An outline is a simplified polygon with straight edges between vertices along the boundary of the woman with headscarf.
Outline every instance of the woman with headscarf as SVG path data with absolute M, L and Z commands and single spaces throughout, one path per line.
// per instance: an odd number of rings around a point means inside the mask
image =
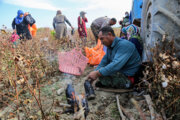
M 65 22 L 73 29 L 74 29 L 70 22 L 69 21 L 64 14 L 63 16 L 60 10 L 58 10 L 56 15 L 53 20 L 53 26 L 56 32 L 56 38 L 59 39 L 60 39 L 67 36 L 67 27 L 65 23 Z
M 85 16 L 86 12 L 82 11 L 81 10 L 80 15 L 78 18 L 78 30 L 79 36 L 83 42 L 84 47 L 86 45 L 87 35 L 86 22 L 88 22 L 87 18 Z
M 15 17 L 12 23 L 12 27 L 15 34 L 16 32 L 20 37 L 20 39 L 29 39 L 27 40 L 31 39 L 32 39 L 32 38 L 29 31 L 28 26 L 28 21 L 24 19 L 24 14 L 22 10 L 18 10 L 17 15 L 17 17 Z
M 137 25 L 132 24 L 126 27 L 122 28 L 122 32 L 124 35 L 124 39 L 126 39 L 133 43 L 136 47 L 140 55 L 141 57 L 142 55 L 142 49 L 143 51 L 142 43 L 139 41 L 141 40 L 140 35 L 140 31 L 139 27 L 135 26 Z
M 129 25 L 127 27 L 123 27 L 122 30 L 122 34 L 123 32 L 126 36 L 128 40 L 133 37 L 139 37 L 140 32 L 140 28 L 133 24 Z

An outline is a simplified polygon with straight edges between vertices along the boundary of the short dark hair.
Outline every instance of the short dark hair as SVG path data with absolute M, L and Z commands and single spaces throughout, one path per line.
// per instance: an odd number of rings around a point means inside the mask
M 116 23 L 117 22 L 116 18 L 111 18 L 112 21 Z
M 110 32 L 114 37 L 115 35 L 114 30 L 111 28 L 113 27 L 107 26 L 104 27 L 99 30 L 103 33 L 101 34 L 108 34 Z

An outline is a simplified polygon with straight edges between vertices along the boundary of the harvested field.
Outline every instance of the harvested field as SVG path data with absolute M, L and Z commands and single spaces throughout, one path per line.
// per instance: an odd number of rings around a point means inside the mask
M 0 59 L 1 57 L 0 66 L 0 119 L 10 119 L 35 120 L 39 119 L 52 120 L 72 120 L 74 116 L 71 114 L 64 113 L 66 107 L 62 107 L 59 103 L 67 104 L 65 93 L 65 89 L 61 95 L 57 95 L 57 90 L 62 89 L 69 83 L 73 83 L 74 86 L 77 93 L 85 93 L 83 85 L 87 75 L 95 68 L 88 65 L 82 76 L 75 76 L 63 73 L 60 72 L 58 68 L 58 52 L 68 51 L 76 47 L 82 48 L 81 42 L 76 31 L 74 36 L 60 40 L 55 40 L 51 33 L 50 29 L 46 28 L 38 30 L 37 36 L 31 40 L 27 41 L 19 41 L 19 45 L 15 46 L 8 41 L 10 33 L 0 35 Z M 88 102 L 90 110 L 86 120 L 117 120 L 121 118 L 118 110 L 116 98 L 118 97 L 123 113 L 126 117 L 126 119 L 139 119 L 148 120 L 152 119 L 152 115 L 156 114 L 156 119 L 161 120 L 162 116 L 160 111 L 164 108 L 167 117 L 171 118 L 176 117 L 177 119 L 179 108 L 179 92 L 174 92 L 179 90 L 179 68 L 174 69 L 173 71 L 169 70 L 169 75 L 175 70 L 176 79 L 168 84 L 170 84 L 167 90 L 162 88 L 160 84 L 163 81 L 157 81 L 160 79 L 157 75 L 160 71 L 150 71 L 152 66 L 146 68 L 145 74 L 149 76 L 144 77 L 143 81 L 147 80 L 148 82 L 152 82 L 152 84 L 144 85 L 144 82 L 138 86 L 142 91 L 138 92 L 120 93 L 118 94 L 100 91 L 96 91 L 96 99 Z M 152 99 L 155 104 L 152 105 L 159 114 L 156 113 L 152 114 L 149 105 L 143 95 L 149 93 L 153 96 Z M 95 40 L 89 28 L 88 30 L 87 46 L 91 47 L 95 46 Z M 159 93 L 158 99 L 154 96 L 152 91 L 155 91 Z M 154 66 L 162 65 L 156 55 L 154 60 L 158 59 L 158 62 Z M 168 115 L 167 113 L 171 108 L 175 114 Z M 174 57 L 169 56 L 171 60 L 179 62 Z M 148 81 L 149 77 L 153 73 L 152 81 Z M 119 29 L 115 29 L 117 36 L 119 36 Z M 166 100 L 171 104 L 163 104 Z M 149 89 L 142 89 L 142 86 Z M 147 69 L 151 74 L 147 73 Z

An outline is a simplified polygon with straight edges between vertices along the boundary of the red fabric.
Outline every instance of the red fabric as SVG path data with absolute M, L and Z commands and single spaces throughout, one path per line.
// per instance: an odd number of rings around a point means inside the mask
M 134 84 L 134 77 L 128 76 L 128 79 L 132 82 L 130 83 Z
M 80 37 L 87 37 L 87 31 L 86 26 L 86 22 L 88 22 L 87 18 L 82 19 L 82 25 L 80 22 L 81 17 L 79 15 L 78 20 L 78 32 Z M 81 29 L 83 31 L 80 31 L 80 27 Z

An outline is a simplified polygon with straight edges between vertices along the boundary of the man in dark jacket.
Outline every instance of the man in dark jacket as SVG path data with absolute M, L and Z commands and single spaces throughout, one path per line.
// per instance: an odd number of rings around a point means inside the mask
M 28 22 L 25 18 L 24 20 L 24 14 L 22 10 L 18 10 L 17 15 L 17 17 L 15 17 L 12 23 L 12 27 L 15 34 L 16 32 L 20 37 L 20 39 L 29 39 L 27 40 L 31 39 L 32 39 L 32 38 L 29 31 L 28 26 Z

